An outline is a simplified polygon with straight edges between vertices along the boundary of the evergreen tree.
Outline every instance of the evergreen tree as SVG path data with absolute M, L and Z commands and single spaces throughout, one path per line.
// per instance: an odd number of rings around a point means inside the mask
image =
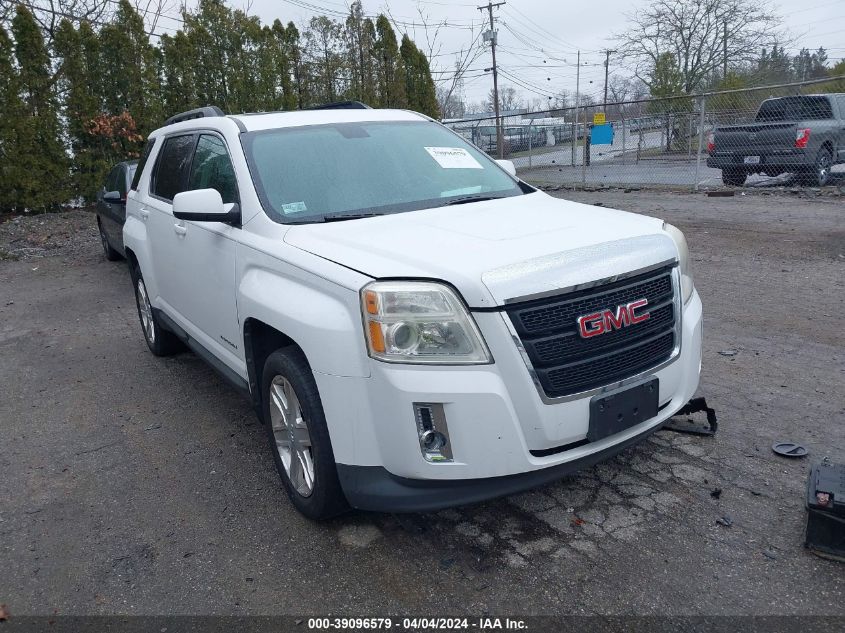
M 374 54 L 376 74 L 377 97 L 379 107 L 392 108 L 403 108 L 407 106 L 405 87 L 404 70 L 401 61 L 395 33 L 386 16 L 380 14 L 375 23 L 376 39 L 374 45 Z
M 161 125 L 163 115 L 160 99 L 161 94 L 156 51 L 149 41 L 142 18 L 127 0 L 119 0 L 114 22 L 102 27 L 100 34 L 102 63 L 101 77 L 106 113 L 117 116 L 125 111 L 131 114 L 141 134 L 145 136 Z M 140 145 L 134 151 L 140 151 Z
M 67 184 L 69 160 L 62 143 L 57 104 L 51 73 L 50 58 L 40 29 L 29 10 L 23 5 L 18 5 L 12 23 L 12 33 L 15 43 L 15 55 L 18 69 L 17 84 L 22 100 L 21 117 L 14 117 L 16 141 L 13 145 L 13 153 L 10 157 L 13 182 L 17 190 L 16 206 L 36 210 L 53 209 L 67 200 L 69 192 Z
M 54 48 L 59 60 L 58 82 L 64 97 L 62 110 L 65 121 L 65 131 L 73 158 L 71 170 L 71 183 L 73 190 L 89 201 L 93 200 L 110 166 L 109 158 L 99 151 L 98 143 L 90 135 L 86 125 L 101 113 L 102 102 L 96 91 L 98 84 L 92 80 L 92 71 L 98 67 L 96 60 L 98 52 L 95 35 L 87 23 L 82 23 L 78 32 L 69 20 L 64 19 L 57 28 L 54 37 Z
M 0 211 L 14 209 L 19 205 L 17 187 L 18 172 L 14 161 L 19 152 L 17 145 L 17 133 L 22 120 L 22 105 L 18 93 L 17 73 L 14 68 L 12 43 L 5 29 L 0 24 L 0 108 L 3 114 L 0 118 Z
M 196 77 L 198 70 L 196 56 L 192 40 L 185 32 L 180 30 L 173 35 L 163 35 L 160 40 L 161 60 L 161 69 L 160 73 L 162 85 L 162 101 L 164 118 L 201 106 L 197 96 Z
M 185 14 L 186 32 L 192 52 L 192 63 L 196 71 L 196 90 L 197 102 L 202 105 L 216 105 L 229 112 L 230 102 L 228 82 L 226 44 L 228 27 L 230 23 L 229 9 L 219 0 L 200 0 L 194 13 Z
M 273 44 L 274 66 L 276 75 L 279 81 L 277 88 L 278 94 L 278 108 L 284 110 L 291 110 L 297 107 L 297 97 L 292 82 L 292 67 L 286 29 L 280 20 L 276 19 L 273 24 L 271 34 L 274 40 Z
M 284 32 L 284 51 L 291 68 L 294 86 L 295 95 L 291 95 L 286 101 L 287 106 L 293 104 L 293 108 L 302 108 L 307 106 L 309 101 L 305 63 L 303 59 L 302 49 L 300 39 L 300 34 L 293 22 L 289 22 Z
M 372 21 L 364 16 L 361 0 L 357 0 L 350 5 L 350 12 L 346 19 L 345 26 L 345 33 L 347 62 L 350 78 L 348 96 L 352 99 L 358 100 L 368 104 L 373 101 L 373 49 L 375 37 L 375 31 Z
M 318 102 L 335 102 L 342 91 L 341 83 L 341 76 L 343 61 L 340 51 L 341 45 L 341 25 L 325 16 L 314 16 L 309 23 L 309 28 L 306 32 L 306 38 L 309 62 L 310 78 L 314 87 L 314 94 Z
M 400 51 L 405 79 L 407 102 L 410 109 L 426 114 L 435 118 L 439 117 L 439 111 L 434 84 L 427 59 L 406 33 L 402 39 Z

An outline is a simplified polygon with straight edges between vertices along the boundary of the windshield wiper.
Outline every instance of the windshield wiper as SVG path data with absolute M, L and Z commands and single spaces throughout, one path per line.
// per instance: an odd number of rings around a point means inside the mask
M 338 213 L 332 214 L 325 215 L 318 219 L 314 220 L 316 222 L 332 222 L 366 218 L 386 215 L 386 213 L 365 213 L 351 214 Z
M 475 195 L 473 196 L 466 196 L 457 198 L 444 203 L 444 204 L 440 206 L 449 206 L 453 205 L 484 201 L 495 200 L 500 199 L 507 196 L 493 196 Z

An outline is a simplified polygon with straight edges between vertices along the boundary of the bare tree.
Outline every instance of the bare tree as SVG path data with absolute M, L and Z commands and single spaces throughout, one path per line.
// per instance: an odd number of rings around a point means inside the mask
M 436 61 L 440 57 L 453 56 L 453 71 L 433 72 L 439 109 L 443 118 L 454 118 L 463 115 L 466 109 L 463 103 L 463 79 L 468 69 L 486 51 L 479 43 L 483 29 L 483 25 L 477 27 L 474 23 L 467 27 L 469 44 L 451 53 L 442 53 L 441 31 L 448 26 L 448 19 L 433 21 L 428 13 L 418 4 L 419 23 L 410 24 L 396 20 L 387 6 L 387 13 L 396 30 L 407 32 L 410 25 L 415 40 L 428 59 L 433 70 L 439 66 Z M 422 31 L 424 37 L 420 38 L 417 33 L 418 29 Z M 420 44 L 424 38 L 425 45 Z
M 616 35 L 617 47 L 620 55 L 631 64 L 634 75 L 651 88 L 653 71 L 660 57 L 671 53 L 680 74 L 682 93 L 689 94 L 700 88 L 707 79 L 717 74 L 724 74 L 726 68 L 748 62 L 755 58 L 761 49 L 784 39 L 779 32 L 781 21 L 769 4 L 758 0 L 654 0 L 649 7 L 627 15 L 628 23 L 626 30 Z
M 0 24 L 10 20 L 14 13 L 15 7 L 20 4 L 30 9 L 36 21 L 42 29 L 49 45 L 52 42 L 56 29 L 63 18 L 76 22 L 84 21 L 96 25 L 102 25 L 110 21 L 117 8 L 117 2 L 113 0 L 0 0 Z M 144 19 L 149 32 L 154 33 L 161 17 L 172 14 L 177 9 L 175 0 L 129 0 L 133 6 Z

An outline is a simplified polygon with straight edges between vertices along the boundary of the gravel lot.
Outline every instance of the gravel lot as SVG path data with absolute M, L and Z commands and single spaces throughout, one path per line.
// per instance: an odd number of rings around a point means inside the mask
M 714 439 L 663 432 L 605 464 L 536 491 L 472 507 L 407 517 L 355 513 L 324 524 L 313 524 L 295 513 L 281 490 L 264 435 L 248 404 L 191 353 L 155 359 L 143 343 L 126 266 L 103 259 L 92 214 L 82 211 L 9 220 L 0 224 L 0 537 L 0 599 L 12 614 L 446 614 L 845 614 L 845 565 L 816 557 L 803 548 L 804 492 L 809 465 L 825 457 L 845 461 L 845 205 L 842 197 L 753 193 L 732 198 L 649 192 L 600 191 L 561 195 L 666 218 L 687 232 L 706 319 L 702 392 L 719 413 L 720 431 Z M 806 444 L 811 457 L 790 462 L 769 450 L 776 438 Z

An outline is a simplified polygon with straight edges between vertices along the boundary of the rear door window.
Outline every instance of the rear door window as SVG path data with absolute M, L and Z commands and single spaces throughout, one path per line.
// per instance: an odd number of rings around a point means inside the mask
M 150 189 L 152 194 L 169 201 L 178 193 L 184 190 L 185 172 L 190 160 L 195 142 L 195 135 L 184 135 L 171 137 L 166 139 L 159 155 Z
M 214 135 L 208 134 L 203 134 L 199 138 L 191 167 L 187 190 L 205 189 L 209 188 L 217 190 L 221 195 L 223 203 L 234 203 L 239 201 L 236 178 L 231 160 L 226 146 L 222 139 Z

